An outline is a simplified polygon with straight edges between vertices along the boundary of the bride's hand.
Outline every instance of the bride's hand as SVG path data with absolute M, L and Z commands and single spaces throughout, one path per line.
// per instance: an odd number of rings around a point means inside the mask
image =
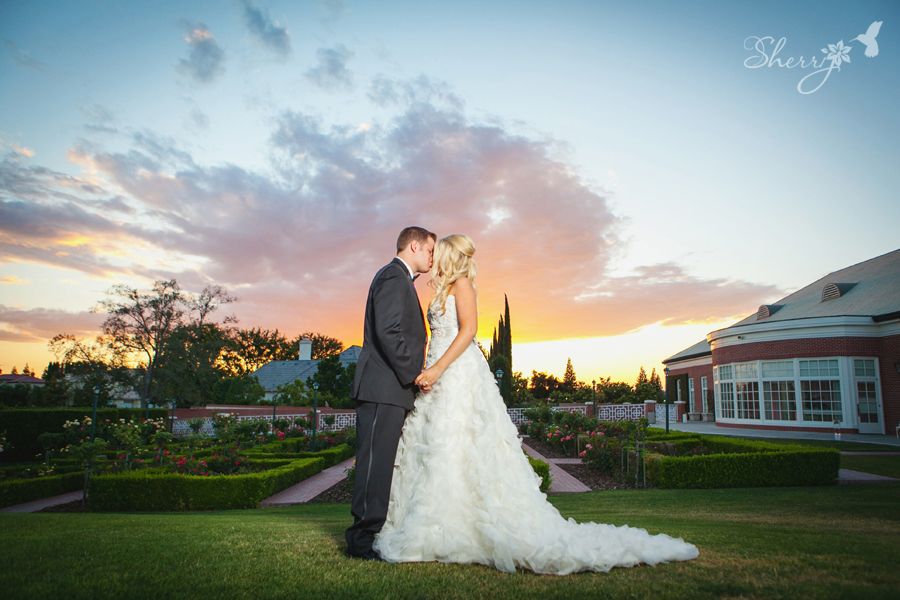
M 435 365 L 422 371 L 415 381 L 416 385 L 426 392 L 430 391 L 435 382 L 439 379 L 443 372 L 443 370 L 436 367 Z

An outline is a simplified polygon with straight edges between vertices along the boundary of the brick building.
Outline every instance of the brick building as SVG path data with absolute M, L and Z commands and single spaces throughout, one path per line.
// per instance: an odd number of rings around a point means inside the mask
M 710 332 L 704 340 L 662 361 L 667 366 L 666 387 L 671 393 L 670 401 L 685 400 L 689 419 L 714 420 L 717 426 L 816 431 L 835 431 L 881 434 L 893 431 L 900 422 L 900 249 L 834 272 L 772 304 L 760 306 L 755 313 L 726 328 Z

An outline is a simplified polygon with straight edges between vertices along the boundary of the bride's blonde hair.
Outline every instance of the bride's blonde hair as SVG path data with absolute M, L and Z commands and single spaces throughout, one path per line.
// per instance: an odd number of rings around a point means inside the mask
M 469 237 L 463 234 L 453 234 L 439 240 L 436 245 L 434 251 L 432 268 L 430 273 L 431 279 L 431 284 L 435 289 L 436 294 L 431 304 L 440 306 L 442 313 L 446 310 L 445 306 L 450 289 L 455 282 L 463 277 L 467 277 L 474 284 L 476 273 L 475 262 L 473 258 L 475 251 L 474 243 Z

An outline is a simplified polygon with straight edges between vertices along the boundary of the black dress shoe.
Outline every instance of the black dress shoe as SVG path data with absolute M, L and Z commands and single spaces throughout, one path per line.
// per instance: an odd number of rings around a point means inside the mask
M 361 553 L 350 552 L 348 549 L 345 553 L 348 557 L 361 559 L 366 560 L 381 561 L 385 560 L 379 556 L 374 550 L 370 549 L 368 551 Z

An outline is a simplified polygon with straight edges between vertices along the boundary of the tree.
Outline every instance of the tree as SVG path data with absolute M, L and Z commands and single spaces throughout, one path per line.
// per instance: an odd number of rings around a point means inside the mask
M 344 349 L 343 343 L 338 339 L 316 332 L 303 332 L 293 339 L 286 342 L 288 355 L 292 357 L 297 357 L 299 352 L 299 342 L 306 337 L 312 341 L 312 349 L 311 360 L 317 360 L 339 355 Z
M 229 344 L 228 336 L 225 330 L 216 324 L 202 323 L 178 325 L 167 338 L 158 359 L 154 398 L 163 402 L 174 402 L 183 407 L 203 405 L 217 400 L 213 393 L 220 380 L 231 375 L 220 365 L 220 358 Z
M 494 331 L 492 342 L 487 358 L 493 372 L 500 370 L 504 371 L 500 380 L 500 391 L 505 403 L 510 407 L 513 403 L 513 376 L 512 365 L 510 313 L 508 299 L 504 294 L 504 310 Z
M 177 327 L 193 322 L 202 326 L 208 314 L 219 306 L 236 300 L 218 286 L 207 286 L 197 298 L 182 291 L 177 282 L 172 279 L 155 281 L 152 291 L 142 291 L 122 284 L 114 286 L 95 310 L 103 310 L 108 314 L 102 326 L 111 350 L 119 356 L 138 360 L 145 370 L 141 394 L 143 407 L 147 406 L 151 393 L 157 366 L 162 359 L 169 339 Z
M 636 400 L 632 386 L 624 382 L 612 382 L 608 377 L 598 382 L 598 392 L 601 396 L 604 403 L 630 403 Z
M 271 362 L 281 360 L 293 360 L 297 354 L 297 348 L 290 345 L 286 337 L 277 330 L 266 330 L 257 327 L 249 329 L 231 329 L 230 343 L 224 352 L 222 359 L 226 369 L 230 374 L 235 375 L 246 373 L 253 373 L 261 367 Z
M 323 394 L 327 394 L 339 400 L 349 399 L 352 383 L 352 376 L 348 376 L 348 372 L 341 364 L 337 355 L 333 355 L 323 359 L 319 360 L 316 373 L 312 377 L 312 381 L 319 384 L 318 391 Z
M 660 390 L 657 386 L 658 382 L 658 378 L 655 373 L 655 368 L 650 379 L 647 376 L 644 368 L 642 365 L 634 388 L 634 394 L 637 401 L 642 402 L 648 400 L 657 400 Z M 652 382 L 655 377 L 657 383 Z
M 542 372 L 532 371 L 532 376 L 530 382 L 530 390 L 535 399 L 545 399 L 549 398 L 551 393 L 560 388 L 561 382 L 554 375 L 550 375 Z
M 575 391 L 578 383 L 576 377 L 572 363 L 571 358 L 568 358 L 564 376 L 560 389 L 561 391 L 571 393 Z

